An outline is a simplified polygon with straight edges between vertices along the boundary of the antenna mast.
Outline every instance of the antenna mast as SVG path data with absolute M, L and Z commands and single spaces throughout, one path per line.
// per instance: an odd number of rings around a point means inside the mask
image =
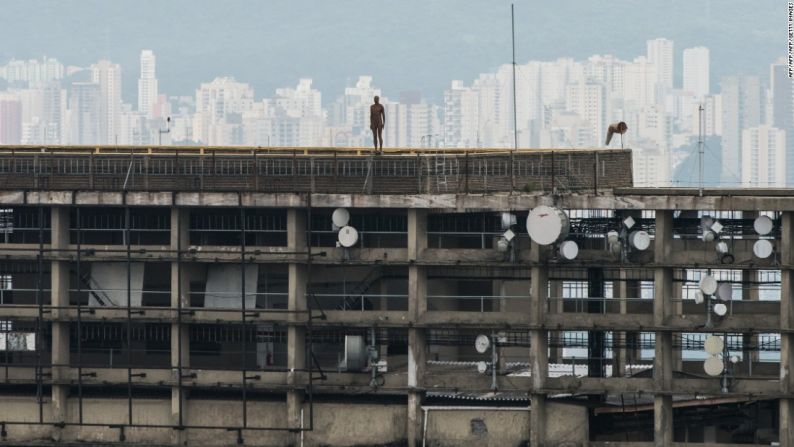
M 703 107 L 701 102 L 698 108 L 698 117 L 699 121 L 698 132 L 698 153 L 699 175 L 699 194 L 702 198 L 703 194 L 704 168 L 703 163 L 704 154 L 703 121 Z
M 515 48 L 515 36 L 514 13 L 514 4 L 511 4 L 511 19 L 512 41 L 512 63 L 513 85 L 513 103 L 514 107 L 513 111 L 514 117 L 514 150 L 517 150 L 517 111 L 516 88 L 516 71 Z

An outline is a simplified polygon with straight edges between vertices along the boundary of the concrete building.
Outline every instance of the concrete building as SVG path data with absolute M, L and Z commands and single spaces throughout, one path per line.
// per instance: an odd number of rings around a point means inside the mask
M 158 98 L 158 81 L 156 77 L 156 57 L 151 50 L 142 50 L 140 57 L 140 76 L 138 80 L 138 111 L 145 116 L 151 116 Z
M 646 56 L 649 63 L 653 64 L 656 72 L 657 95 L 661 95 L 673 88 L 674 62 L 674 44 L 672 40 L 661 38 L 646 41 L 647 52 Z
M 765 125 L 744 129 L 742 133 L 742 187 L 784 187 L 786 183 L 786 134 L 784 130 Z
M 108 145 L 117 144 L 119 136 L 122 104 L 121 95 L 121 68 L 119 64 L 115 64 L 106 60 L 102 60 L 91 66 L 91 70 L 92 82 L 98 85 L 100 90 L 99 109 L 99 143 Z
M 170 147 L 28 148 L 0 147 L 3 187 L 0 193 L 0 323 L 2 415 L 0 441 L 9 444 L 77 444 L 319 446 L 391 445 L 474 446 L 674 446 L 794 445 L 793 355 L 794 203 L 789 190 L 634 188 L 631 150 L 395 151 L 377 157 L 349 150 Z M 570 228 L 558 239 L 579 244 L 573 261 L 560 256 L 559 245 L 531 239 L 524 224 L 529 211 L 546 204 Z M 695 297 L 701 279 L 709 275 L 733 288 L 731 305 L 721 315 L 715 310 L 726 301 Z M 714 360 L 728 369 L 712 377 L 704 373 L 706 337 L 715 333 L 724 345 Z M 703 241 L 705 216 L 720 221 L 719 237 L 731 244 L 718 256 L 716 241 Z M 761 259 L 752 248 L 760 240 L 771 242 L 776 255 Z M 761 238 L 753 229 L 761 209 L 772 226 Z M 612 247 L 608 231 L 619 231 L 618 248 Z M 646 231 L 646 246 L 628 232 Z
M 710 58 L 709 49 L 705 47 L 688 48 L 683 50 L 683 90 L 692 94 L 699 98 L 703 98 L 710 93 Z
M 723 170 L 722 181 L 726 183 L 738 184 L 742 177 L 741 148 L 742 129 L 755 127 L 761 124 L 761 88 L 759 78 L 755 76 L 729 76 L 723 78 L 721 82 L 722 134 L 722 154 Z

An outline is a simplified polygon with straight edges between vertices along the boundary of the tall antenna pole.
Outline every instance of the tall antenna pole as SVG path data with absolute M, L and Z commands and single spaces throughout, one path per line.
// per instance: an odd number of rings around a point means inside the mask
M 702 198 L 703 194 L 704 170 L 704 164 L 703 166 L 704 158 L 704 144 L 703 131 L 704 133 L 703 124 L 703 108 L 702 104 L 703 103 L 699 104 L 698 113 L 699 124 L 698 129 L 698 153 L 699 175 L 699 194 Z
M 514 117 L 514 150 L 517 150 L 517 116 L 516 83 L 516 70 L 515 47 L 515 37 L 514 14 L 514 4 L 511 4 L 511 18 L 512 40 L 512 63 L 513 85 L 513 103 L 514 107 L 513 111 Z

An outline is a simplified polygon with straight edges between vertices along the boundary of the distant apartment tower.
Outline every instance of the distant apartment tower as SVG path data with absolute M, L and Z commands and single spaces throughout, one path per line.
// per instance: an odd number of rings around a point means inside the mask
M 100 91 L 100 111 L 99 122 L 100 128 L 99 143 L 104 144 L 115 144 L 119 131 L 121 108 L 121 69 L 119 64 L 115 64 L 105 60 L 103 60 L 91 66 L 92 78 L 92 82 L 99 85 Z
M 705 47 L 686 48 L 683 52 L 683 90 L 691 93 L 700 98 L 702 98 L 709 94 L 710 87 L 709 80 L 710 72 L 709 49 Z
M 784 187 L 786 180 L 786 135 L 783 130 L 767 125 L 756 126 L 742 130 L 742 187 Z
M 596 83 L 583 83 L 569 84 L 566 91 L 566 109 L 575 113 L 587 122 L 589 127 L 591 136 L 587 143 L 590 146 L 598 146 L 603 144 L 604 131 L 606 130 L 606 95 L 604 85 Z
M 156 57 L 151 50 L 142 50 L 140 57 L 140 77 L 138 81 L 138 111 L 146 116 L 151 116 L 153 108 L 157 101 L 158 93 L 158 81 L 156 77 Z
M 646 41 L 647 49 L 647 56 L 648 62 L 655 65 L 657 87 L 663 91 L 673 89 L 674 57 L 674 46 L 672 40 L 661 38 Z
M 770 122 L 775 128 L 782 129 L 786 134 L 786 163 L 787 169 L 786 178 L 786 182 L 789 186 L 794 185 L 794 90 L 791 78 L 788 77 L 788 69 L 786 61 L 782 60 L 770 65 L 770 83 L 772 99 L 772 116 Z
M 0 96 L 0 144 L 18 144 L 21 142 L 22 130 L 22 103 L 18 99 L 11 97 L 4 97 Z
M 444 94 L 444 139 L 446 147 L 478 147 L 480 143 L 478 122 L 479 110 L 478 92 L 464 86 L 463 81 L 453 80 L 450 89 L 446 90 Z
M 44 57 L 40 60 L 35 59 L 27 60 L 19 60 L 13 59 L 5 66 L 0 70 L 0 74 L 9 82 L 27 82 L 33 84 L 44 82 L 48 82 L 60 79 L 64 76 L 64 67 L 57 59 Z
M 755 76 L 730 76 L 722 78 L 721 85 L 722 109 L 722 163 L 723 171 L 721 176 L 723 182 L 737 184 L 743 177 L 741 160 L 742 130 L 761 125 L 761 88 L 759 78 Z
M 100 84 L 84 82 L 72 83 L 70 102 L 70 143 L 75 144 L 88 145 L 101 144 L 100 139 L 101 91 Z

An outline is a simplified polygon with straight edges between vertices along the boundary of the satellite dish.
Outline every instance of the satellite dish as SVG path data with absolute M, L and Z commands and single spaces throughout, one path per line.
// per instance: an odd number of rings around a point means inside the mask
M 718 253 L 720 254 L 724 254 L 728 253 L 729 250 L 727 242 L 723 241 L 721 241 L 717 243 L 715 248 Z
M 704 229 L 708 229 L 713 225 L 714 221 L 714 220 L 710 215 L 705 215 L 701 217 L 701 225 Z
M 561 243 L 559 249 L 559 251 L 562 257 L 568 260 L 573 260 L 577 257 L 579 250 L 578 245 L 573 241 L 568 240 Z
M 350 219 L 350 215 L 347 209 L 343 208 L 338 208 L 333 211 L 332 216 L 332 222 L 335 227 L 340 228 L 344 227 L 348 225 Z
M 549 245 L 566 238 L 569 232 L 570 224 L 568 216 L 561 210 L 557 208 L 546 206 L 538 206 L 529 212 L 526 224 L 530 238 L 539 245 Z
M 345 226 L 340 229 L 338 236 L 340 245 L 345 248 L 349 248 L 353 246 L 357 243 L 359 237 L 356 229 L 350 226 Z
M 706 373 L 710 376 L 715 377 L 719 376 L 724 370 L 724 365 L 722 360 L 717 357 L 712 355 L 704 361 L 704 369 Z
M 714 306 L 714 311 L 717 315 L 721 317 L 726 315 L 727 313 L 727 306 L 723 303 L 719 303 Z
M 515 237 L 515 234 L 511 229 L 507 229 L 503 234 L 504 239 L 509 242 Z
M 481 362 L 477 362 L 477 369 L 480 374 L 482 374 L 486 373 L 487 369 L 487 363 L 483 361 L 479 361 Z
M 701 304 L 704 302 L 705 298 L 703 292 L 699 290 L 696 290 L 694 294 L 694 300 L 696 304 Z
M 715 240 L 716 236 L 716 235 L 713 231 L 709 230 L 705 230 L 703 233 L 702 238 L 704 242 L 710 242 Z
M 496 247 L 498 252 L 505 252 L 508 250 L 509 242 L 504 237 L 500 237 L 497 241 L 497 245 Z
M 709 275 L 704 275 L 701 279 L 699 286 L 700 290 L 706 295 L 713 295 L 717 290 L 718 285 L 717 281 L 713 276 Z
M 719 234 L 722 230 L 724 228 L 722 224 L 718 221 L 715 221 L 710 227 L 710 228 L 714 233 Z
M 619 122 L 613 123 L 608 126 L 606 141 L 606 145 L 608 146 L 614 134 L 618 134 L 623 135 L 629 129 L 626 123 L 622 121 Z
M 725 301 L 731 301 L 732 297 L 733 288 L 731 283 L 725 282 L 721 282 L 723 283 L 719 283 L 718 288 L 716 294 L 719 299 Z
M 760 239 L 754 243 L 753 248 L 753 252 L 756 257 L 764 259 L 769 258 L 772 254 L 774 249 L 772 243 L 768 240 L 764 239 Z
M 517 221 L 516 215 L 511 213 L 506 213 L 506 212 L 501 214 L 501 228 L 504 230 L 509 229 L 511 226 L 516 225 Z
M 722 352 L 724 348 L 724 342 L 723 338 L 718 336 L 711 335 L 706 338 L 704 345 L 704 348 L 707 353 L 711 355 L 716 355 Z
M 629 242 L 631 246 L 640 251 L 648 250 L 651 241 L 649 235 L 646 231 L 640 230 L 633 232 L 629 235 Z
M 736 355 L 734 355 L 729 358 L 731 359 L 729 359 L 732 364 L 737 364 L 740 360 L 738 356 Z
M 490 346 L 490 339 L 487 335 L 481 334 L 476 337 L 475 342 L 475 348 L 478 353 L 482 354 L 486 352 Z
M 609 231 L 607 234 L 607 240 L 609 244 L 615 244 L 619 242 L 619 234 L 618 232 L 613 230 L 614 231 Z
M 765 215 L 757 217 L 754 221 L 753 226 L 756 233 L 760 235 L 767 235 L 772 232 L 774 227 L 774 223 L 772 219 Z
M 620 242 L 616 242 L 618 243 L 610 244 L 610 248 L 613 254 L 619 254 L 622 248 L 622 244 Z

